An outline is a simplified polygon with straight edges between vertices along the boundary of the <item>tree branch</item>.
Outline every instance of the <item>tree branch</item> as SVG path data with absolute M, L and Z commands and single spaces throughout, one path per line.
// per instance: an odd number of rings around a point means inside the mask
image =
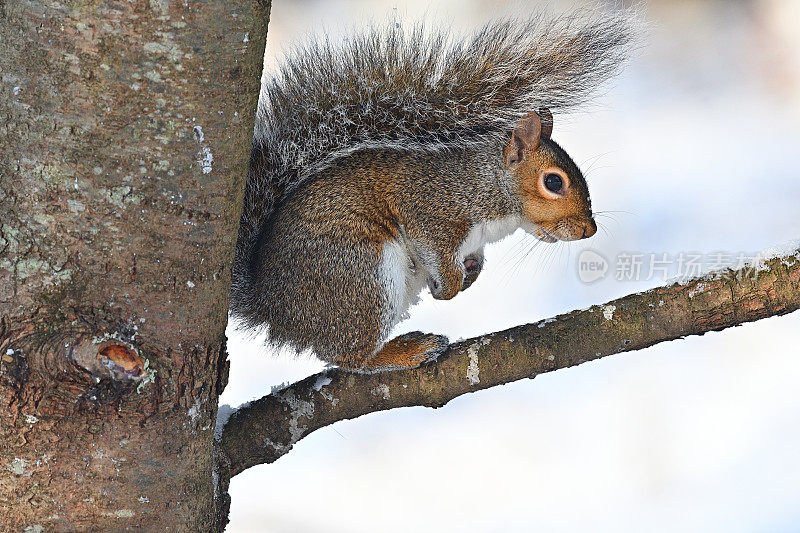
M 657 343 L 722 329 L 763 318 L 789 313 L 800 308 L 800 246 L 794 244 L 792 249 L 772 254 L 762 253 L 761 258 L 738 270 L 728 270 L 630 295 L 605 304 L 452 344 L 438 361 L 413 370 L 366 374 L 330 369 L 274 392 L 237 410 L 224 426 L 219 450 L 229 464 L 231 476 L 262 463 L 271 463 L 289 451 L 296 442 L 316 430 L 341 420 L 354 418 L 368 413 L 409 406 L 441 407 L 454 398 L 467 393 L 519 380 L 621 352 L 643 349 Z

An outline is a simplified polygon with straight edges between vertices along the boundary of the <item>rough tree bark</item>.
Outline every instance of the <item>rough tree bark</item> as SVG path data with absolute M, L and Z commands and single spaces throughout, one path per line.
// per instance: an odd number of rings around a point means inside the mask
M 218 396 L 226 381 L 225 325 L 231 260 L 259 90 L 269 6 L 254 0 L 95 0 L 68 3 L 45 0 L 0 0 L 0 399 L 0 529 L 9 531 L 142 530 L 208 530 L 226 510 L 214 483 L 213 429 Z
M 0 528 L 11 531 L 92 530 L 200 531 L 221 529 L 227 520 L 229 476 L 287 453 L 295 442 L 325 425 L 371 412 L 410 405 L 440 406 L 459 395 L 612 354 L 792 311 L 800 307 L 800 249 L 764 263 L 752 279 L 745 270 L 664 287 L 558 317 L 455 344 L 438 362 L 412 371 L 367 375 L 330 370 L 280 390 L 233 414 L 218 444 L 212 439 L 218 399 L 227 377 L 224 331 L 230 264 L 258 94 L 269 7 L 254 0 L 171 0 L 92 1 L 70 4 L 39 0 L 0 1 L 0 375 Z

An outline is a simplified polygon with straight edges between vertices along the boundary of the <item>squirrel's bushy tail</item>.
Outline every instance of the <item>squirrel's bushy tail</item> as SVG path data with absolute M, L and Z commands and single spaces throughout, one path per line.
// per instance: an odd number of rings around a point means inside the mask
M 232 310 L 240 308 L 248 286 L 250 262 L 260 229 L 280 197 L 339 158 L 359 149 L 376 147 L 429 151 L 506 138 L 517 120 L 532 110 L 545 107 L 555 111 L 571 108 L 585 101 L 589 94 L 617 71 L 631 45 L 635 15 L 628 9 L 602 14 L 593 11 L 552 18 L 540 15 L 524 20 L 509 19 L 490 22 L 467 38 L 454 38 L 448 30 L 425 28 L 421 23 L 407 30 L 397 24 L 373 26 L 334 45 L 328 38 L 302 44 L 287 56 L 281 70 L 263 87 L 234 268 Z

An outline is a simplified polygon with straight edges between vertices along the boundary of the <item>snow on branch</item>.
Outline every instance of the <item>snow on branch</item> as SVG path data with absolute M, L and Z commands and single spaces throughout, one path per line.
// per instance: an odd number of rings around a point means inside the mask
M 642 349 L 658 343 L 726 328 L 772 316 L 787 314 L 800 308 L 800 243 L 794 243 L 791 248 L 776 249 L 759 255 L 752 263 L 738 270 L 726 270 L 623 297 L 605 304 L 452 344 L 439 360 L 416 369 L 369 374 L 330 369 L 276 391 L 239 409 L 232 414 L 224 426 L 219 444 L 219 456 L 229 469 L 232 476 L 258 464 L 273 462 L 290 450 L 295 443 L 317 429 L 373 412 L 408 406 L 440 407 L 460 395 L 538 375 L 617 353 Z

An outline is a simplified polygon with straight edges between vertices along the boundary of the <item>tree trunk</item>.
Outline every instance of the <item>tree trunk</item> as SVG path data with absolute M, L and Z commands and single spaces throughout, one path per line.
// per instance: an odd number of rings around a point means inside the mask
M 258 97 L 269 9 L 255 0 L 113 1 L 78 2 L 0 0 L 0 111 L 0 334 L 0 522 L 3 530 L 207 530 L 217 527 L 228 506 L 214 484 L 213 430 L 218 396 L 226 382 L 225 326 L 231 261 Z
M 409 405 L 443 406 L 452 397 L 593 359 L 800 309 L 800 249 L 797 245 L 780 255 L 739 271 L 729 271 L 625 297 L 601 306 L 457 343 L 438 362 L 404 372 L 364 375 L 331 370 L 282 389 L 234 413 L 216 445 L 213 438 L 218 398 L 228 378 L 224 334 L 231 263 L 259 91 L 269 7 L 254 0 L 142 0 L 63 3 L 29 0 L 0 1 L 0 239 L 0 528 L 4 531 L 202 531 L 222 529 L 227 519 L 229 478 L 251 466 L 275 460 L 317 428 L 362 414 Z

